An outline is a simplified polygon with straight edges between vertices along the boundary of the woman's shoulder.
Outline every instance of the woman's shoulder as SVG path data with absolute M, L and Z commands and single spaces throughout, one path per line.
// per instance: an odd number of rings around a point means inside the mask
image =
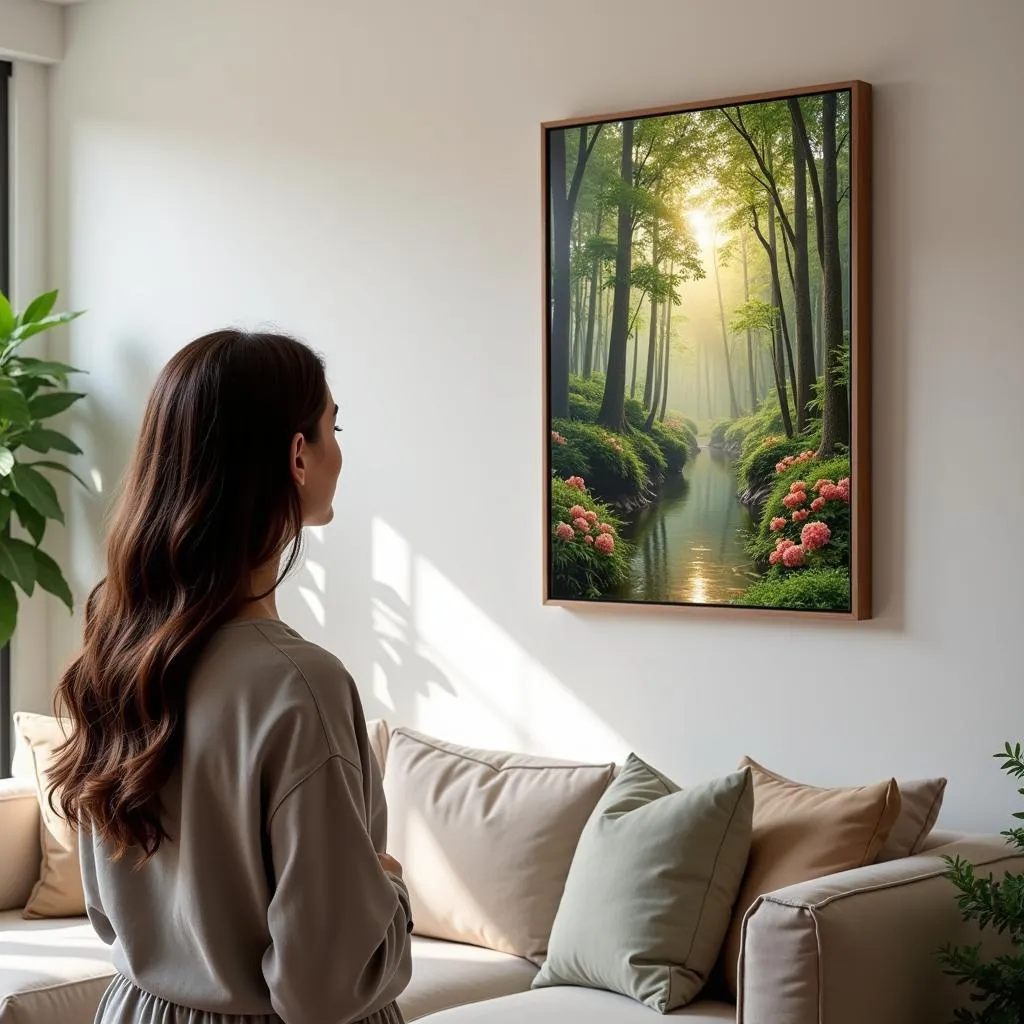
M 215 670 L 199 674 L 222 676 L 229 665 L 237 666 L 241 676 L 234 681 L 239 690 L 234 697 L 248 705 L 248 720 L 271 746 L 281 742 L 292 749 L 297 744 L 314 756 L 318 750 L 323 758 L 336 755 L 359 764 L 358 724 L 361 720 L 361 707 L 355 683 L 343 663 L 332 653 L 304 638 L 280 621 L 251 619 L 232 622 L 221 628 L 211 647 L 208 669 Z

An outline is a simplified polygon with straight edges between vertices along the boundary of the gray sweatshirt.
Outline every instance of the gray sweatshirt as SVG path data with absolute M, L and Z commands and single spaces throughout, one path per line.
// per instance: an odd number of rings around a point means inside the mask
M 102 1003 L 97 1021 L 217 1023 L 226 1015 L 247 1015 L 288 1024 L 348 1024 L 355 1021 L 401 1021 L 393 1002 L 409 982 L 411 914 L 405 885 L 382 869 L 375 852 L 385 850 L 387 822 L 380 772 L 370 751 L 361 703 L 353 681 L 339 661 L 277 620 L 238 620 L 219 629 L 203 653 L 188 685 L 181 763 L 162 793 L 169 839 L 141 869 L 134 855 L 112 862 L 102 844 L 83 832 L 81 858 L 88 915 L 99 936 L 111 946 L 118 975 Z

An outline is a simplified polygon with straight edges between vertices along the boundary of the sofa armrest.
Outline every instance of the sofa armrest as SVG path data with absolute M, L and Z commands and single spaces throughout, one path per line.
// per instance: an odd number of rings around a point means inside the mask
M 946 940 L 956 945 L 978 941 L 977 925 L 963 921 L 953 885 L 944 876 L 947 866 L 941 857 L 958 855 L 978 866 L 980 874 L 1024 871 L 1024 858 L 998 836 L 971 836 L 905 859 L 872 865 L 798 884 L 761 897 L 745 915 L 739 970 L 738 1024 L 905 1024 L 909 1021 L 952 1021 L 954 1008 L 963 1004 L 967 993 L 943 974 L 935 950 Z M 988 929 L 982 934 L 984 955 L 1005 951 L 1009 942 Z
M 0 911 L 23 907 L 28 899 L 34 884 L 39 878 L 41 863 L 40 829 L 41 818 L 36 790 L 33 780 L 20 779 L 0 779 Z

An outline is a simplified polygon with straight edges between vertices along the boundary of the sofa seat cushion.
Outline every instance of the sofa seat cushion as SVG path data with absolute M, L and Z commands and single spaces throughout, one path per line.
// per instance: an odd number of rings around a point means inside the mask
M 663 1015 L 653 1012 L 650 1008 L 627 997 L 599 990 L 574 987 L 555 987 L 492 999 L 485 1004 L 466 1005 L 441 1012 L 430 1018 L 430 1024 L 648 1024 L 665 1018 L 681 1018 L 689 1024 L 718 1024 L 736 1021 L 736 1006 L 730 1003 L 714 1002 L 701 999 Z
M 412 939 L 413 969 L 411 983 L 399 999 L 399 1004 L 407 1021 L 413 1021 L 448 1008 L 528 991 L 537 969 L 525 959 L 479 947 L 427 938 L 414 935 Z
M 101 941 L 85 918 L 24 920 L 20 911 L 0 912 L 0 1024 L 40 1024 L 45 1021 L 60 1024 L 92 1024 L 99 1001 L 114 972 L 109 948 Z

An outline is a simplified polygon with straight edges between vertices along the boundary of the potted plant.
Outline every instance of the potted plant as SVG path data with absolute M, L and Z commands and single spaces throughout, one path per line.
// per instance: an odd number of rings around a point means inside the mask
M 981 931 L 990 926 L 999 934 L 1008 934 L 1013 952 L 982 960 L 982 942 L 971 946 L 953 947 L 947 943 L 938 951 L 945 973 L 956 977 L 958 984 L 972 986 L 971 1003 L 982 1004 L 980 1009 L 961 1009 L 956 1012 L 955 1024 L 1024 1024 L 1024 875 L 1006 872 L 1000 881 L 990 873 L 985 877 L 978 877 L 970 863 L 959 857 L 946 857 L 949 878 L 959 892 L 958 901 L 964 919 L 977 921 Z M 1016 778 L 1024 777 L 1021 743 L 1006 743 L 1004 750 L 992 755 L 1002 761 L 1002 770 Z M 1017 850 L 1024 851 L 1024 828 L 1018 827 L 1001 832 Z M 1024 821 L 1024 812 L 1014 812 L 1014 817 Z M 1024 797 L 1024 787 L 1017 792 Z
M 6 645 L 15 631 L 18 611 L 17 587 L 30 597 L 37 586 L 59 597 L 71 610 L 73 603 L 71 591 L 57 563 L 41 547 L 49 520 L 63 523 L 63 509 L 49 477 L 53 472 L 66 472 L 85 484 L 66 464 L 54 460 L 49 453 L 82 454 L 78 446 L 69 437 L 48 425 L 48 421 L 85 396 L 69 388 L 69 376 L 82 372 L 64 363 L 23 355 L 21 346 L 33 336 L 75 319 L 81 312 L 53 312 L 59 292 L 51 291 L 36 297 L 19 315 L 14 312 L 7 298 L 0 292 L 0 646 Z M 12 522 L 20 524 L 24 538 L 13 535 Z

